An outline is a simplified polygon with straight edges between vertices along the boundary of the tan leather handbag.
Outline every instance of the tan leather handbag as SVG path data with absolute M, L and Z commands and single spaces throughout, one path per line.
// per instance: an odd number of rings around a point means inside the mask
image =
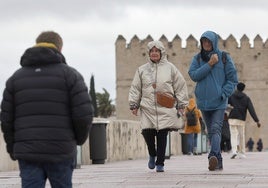
M 170 94 L 158 92 L 156 94 L 157 99 L 157 103 L 162 106 L 168 108 L 173 108 L 176 100 L 175 99 L 174 97 L 169 95 Z

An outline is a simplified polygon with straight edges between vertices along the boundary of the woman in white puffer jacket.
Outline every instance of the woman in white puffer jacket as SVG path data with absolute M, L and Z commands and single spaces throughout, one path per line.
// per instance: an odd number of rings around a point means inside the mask
M 136 71 L 129 93 L 129 103 L 131 111 L 134 115 L 138 115 L 138 109 L 140 109 L 142 134 L 148 147 L 148 151 L 150 156 L 148 166 L 150 169 L 154 169 L 156 164 L 156 172 L 164 172 L 164 166 L 166 143 L 168 131 L 180 128 L 180 123 L 177 114 L 182 114 L 184 109 L 188 102 L 188 95 L 186 82 L 179 70 L 172 63 L 168 62 L 164 46 L 161 41 L 153 41 L 148 43 L 148 59 L 147 63 L 139 67 Z M 165 106 L 166 103 L 160 105 L 156 95 L 160 93 L 171 96 L 165 100 L 168 104 L 173 104 L 170 106 Z M 172 103 L 172 98 L 176 99 L 174 103 Z M 155 136 L 157 143 L 155 148 Z

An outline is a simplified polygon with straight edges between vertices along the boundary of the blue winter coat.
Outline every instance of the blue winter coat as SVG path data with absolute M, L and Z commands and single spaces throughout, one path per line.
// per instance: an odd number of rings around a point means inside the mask
M 202 37 L 209 39 L 212 43 L 213 49 L 209 55 L 216 54 L 218 55 L 219 62 L 212 67 L 200 57 L 200 52 L 193 57 L 188 73 L 191 79 L 196 83 L 195 92 L 197 105 L 200 110 L 207 111 L 219 109 L 226 109 L 228 101 L 228 97 L 233 93 L 238 82 L 237 77 L 237 72 L 233 62 L 229 55 L 227 53 L 226 61 L 227 62 L 223 63 L 222 58 L 222 51 L 218 49 L 218 35 L 211 31 L 207 31 L 201 35 L 200 42 Z

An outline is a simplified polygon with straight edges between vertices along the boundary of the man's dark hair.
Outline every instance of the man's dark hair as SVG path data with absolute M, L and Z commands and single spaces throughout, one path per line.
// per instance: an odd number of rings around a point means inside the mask
M 242 91 L 245 89 L 245 84 L 241 82 L 240 81 L 237 85 L 237 90 Z
M 42 32 L 36 39 L 36 43 L 38 43 L 36 44 L 44 42 L 48 43 L 52 43 L 56 46 L 59 51 L 61 51 L 63 45 L 63 41 L 60 35 L 57 33 L 53 31 L 46 31 Z

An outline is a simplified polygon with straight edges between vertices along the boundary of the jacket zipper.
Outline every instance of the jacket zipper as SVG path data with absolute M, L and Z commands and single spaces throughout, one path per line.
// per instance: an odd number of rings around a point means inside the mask
M 158 118 L 157 103 L 156 93 L 157 83 L 157 75 L 158 69 L 158 65 L 156 62 L 155 66 L 156 64 L 156 68 L 155 71 L 156 69 L 155 78 L 155 83 L 156 87 L 154 89 L 154 93 L 155 103 L 156 117 L 156 130 L 159 131 Z

